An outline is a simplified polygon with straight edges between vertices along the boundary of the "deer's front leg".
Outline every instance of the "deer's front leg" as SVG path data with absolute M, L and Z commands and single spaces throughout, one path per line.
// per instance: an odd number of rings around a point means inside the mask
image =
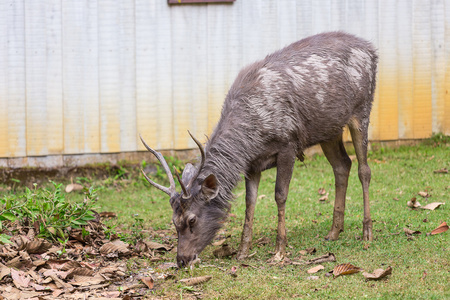
M 277 235 L 275 251 L 276 252 L 275 256 L 279 258 L 284 257 L 286 249 L 287 241 L 285 223 L 285 205 L 288 194 L 290 181 L 292 176 L 295 159 L 295 153 L 279 153 L 277 159 L 277 174 L 275 188 L 275 199 L 277 204 L 278 210 L 278 220 Z
M 244 259 L 248 256 L 249 252 L 252 242 L 252 232 L 254 213 L 257 197 L 257 193 L 261 176 L 261 172 L 258 172 L 249 176 L 245 179 L 246 189 L 246 206 L 245 221 L 241 241 L 237 255 L 236 259 L 240 260 Z

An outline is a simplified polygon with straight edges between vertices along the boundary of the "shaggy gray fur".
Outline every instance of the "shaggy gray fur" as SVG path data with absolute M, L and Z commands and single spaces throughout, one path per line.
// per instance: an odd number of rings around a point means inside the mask
M 286 244 L 284 210 L 288 187 L 295 157 L 302 159 L 304 148 L 320 143 L 335 172 L 337 192 L 333 226 L 328 237 L 335 240 L 343 228 L 343 210 L 345 206 L 345 194 L 351 163 L 342 144 L 342 132 L 345 125 L 349 125 L 353 138 L 359 140 L 355 146 L 360 163 L 359 174 L 363 185 L 365 209 L 364 220 L 364 238 L 372 239 L 370 214 L 368 207 L 368 189 L 370 178 L 370 169 L 366 163 L 367 130 L 375 86 L 377 63 L 376 51 L 370 42 L 342 32 L 330 32 L 309 37 L 294 43 L 242 69 L 227 94 L 219 121 L 206 146 L 206 157 L 204 166 L 188 191 L 191 198 L 183 200 L 179 193 L 172 196 L 173 220 L 178 232 L 178 247 L 177 262 L 181 266 L 191 263 L 214 237 L 227 215 L 233 195 L 232 191 L 244 173 L 248 186 L 246 199 L 247 205 L 246 219 L 239 257 L 245 257 L 251 244 L 253 212 L 260 172 L 278 165 L 275 199 L 277 203 L 279 220 L 276 250 L 283 254 Z M 182 180 L 187 183 L 194 172 L 190 165 Z

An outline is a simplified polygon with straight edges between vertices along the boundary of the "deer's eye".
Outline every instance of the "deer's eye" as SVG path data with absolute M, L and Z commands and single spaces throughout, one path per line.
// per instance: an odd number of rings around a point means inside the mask
M 196 221 L 196 216 L 192 216 L 188 219 L 188 223 L 191 228 L 195 223 Z

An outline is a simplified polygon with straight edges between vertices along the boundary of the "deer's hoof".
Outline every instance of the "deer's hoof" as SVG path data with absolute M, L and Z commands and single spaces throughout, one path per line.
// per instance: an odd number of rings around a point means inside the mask
M 363 240 L 366 241 L 373 241 L 372 225 L 372 221 L 370 219 L 369 221 L 363 222 Z
M 363 228 L 363 240 L 366 241 L 373 241 L 373 239 L 372 228 Z
M 248 256 L 248 252 L 250 251 L 246 250 L 248 251 L 242 250 L 240 249 L 237 253 L 235 258 L 240 261 L 241 260 L 245 260 Z
M 277 252 L 276 252 L 274 256 L 267 261 L 270 263 L 277 263 L 284 260 L 285 256 L 285 253 L 281 252 L 283 251 L 279 251 Z
M 325 240 L 330 241 L 334 241 L 339 239 L 339 237 L 340 231 L 338 230 L 332 230 L 325 236 Z

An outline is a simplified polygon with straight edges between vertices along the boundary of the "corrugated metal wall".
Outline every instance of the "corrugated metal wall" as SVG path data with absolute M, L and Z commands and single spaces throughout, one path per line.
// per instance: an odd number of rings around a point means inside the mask
M 199 137 L 211 132 L 220 115 L 221 106 L 228 89 L 241 67 L 277 49 L 306 36 L 328 30 L 344 30 L 369 39 L 377 45 L 380 55 L 378 87 L 371 119 L 370 138 L 374 140 L 388 140 L 426 138 L 434 132 L 450 132 L 450 1 L 442 0 L 301 0 L 236 0 L 234 4 L 180 5 L 169 6 L 166 0 L 123 0 L 119 1 L 97 0 L 2 0 L 0 4 L 0 157 L 11 157 L 134 151 L 143 149 L 138 140 L 138 133 L 142 133 L 150 145 L 160 149 L 182 149 L 194 147 L 187 134 L 187 128 Z

